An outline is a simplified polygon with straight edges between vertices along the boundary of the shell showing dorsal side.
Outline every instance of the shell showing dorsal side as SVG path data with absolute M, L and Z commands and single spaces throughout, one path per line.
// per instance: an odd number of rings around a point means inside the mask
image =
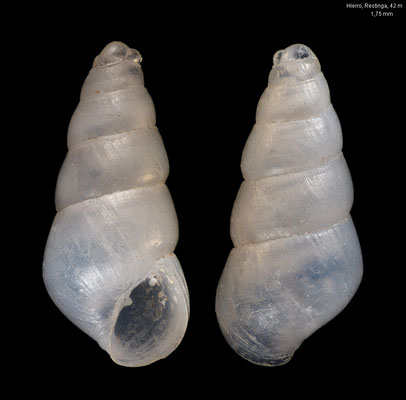
M 342 153 L 342 135 L 339 121 L 330 101 L 328 85 L 321 71 L 318 59 L 308 47 L 297 44 L 277 52 L 274 57 L 274 65 L 269 76 L 269 83 L 258 104 L 255 124 L 244 148 L 241 166 L 244 180 L 237 195 L 231 217 L 231 236 L 235 247 L 231 252 L 219 283 L 216 300 L 216 313 L 222 331 L 227 341 L 238 354 L 256 364 L 274 366 L 286 363 L 305 339 L 340 312 L 350 300 L 359 286 L 362 274 L 362 257 L 356 232 L 349 214 L 353 200 L 353 189 L 350 174 Z
M 56 192 L 56 207 L 58 212 L 53 223 L 45 251 L 43 271 L 46 287 L 53 301 L 70 320 L 100 344 L 116 363 L 126 366 L 140 366 L 149 364 L 170 354 L 181 341 L 185 332 L 189 315 L 189 297 L 181 266 L 173 253 L 178 239 L 178 227 L 176 214 L 170 194 L 165 184 L 169 169 L 166 152 L 155 122 L 154 105 L 144 85 L 140 53 L 119 42 L 112 42 L 97 56 L 81 91 L 80 102 L 72 117 L 68 133 L 68 153 L 59 174 Z

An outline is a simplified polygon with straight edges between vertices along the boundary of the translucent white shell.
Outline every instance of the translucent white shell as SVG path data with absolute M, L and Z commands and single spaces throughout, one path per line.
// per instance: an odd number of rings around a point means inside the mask
M 178 239 L 178 227 L 176 214 L 170 194 L 165 184 L 169 169 L 165 148 L 155 123 L 155 112 L 152 100 L 144 86 L 140 54 L 119 42 L 111 42 L 96 59 L 82 89 L 80 102 L 71 120 L 68 135 L 68 153 L 59 175 L 56 193 L 57 214 L 54 220 L 45 250 L 43 273 L 47 290 L 53 301 L 70 320 L 100 344 L 116 363 L 130 367 L 146 365 L 167 356 L 178 346 L 185 332 L 189 315 L 189 297 L 181 266 L 173 253 Z
M 353 200 L 352 181 L 342 153 L 342 135 L 339 121 L 330 101 L 329 90 L 317 58 L 309 48 L 297 44 L 275 54 L 268 86 L 258 104 L 256 122 L 244 149 L 241 165 L 244 179 L 235 202 L 231 219 L 231 236 L 235 247 L 231 252 L 219 283 L 216 300 L 216 313 L 222 331 L 227 341 L 238 354 L 256 364 L 271 366 L 286 363 L 305 339 L 340 312 L 354 295 L 362 277 L 362 257 L 356 232 L 349 214 Z

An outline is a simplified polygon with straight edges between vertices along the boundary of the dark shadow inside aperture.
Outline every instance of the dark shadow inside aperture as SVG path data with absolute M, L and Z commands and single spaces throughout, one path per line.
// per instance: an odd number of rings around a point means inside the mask
M 123 308 L 120 313 L 117 319 L 114 332 L 119 341 L 122 345 L 132 349 L 153 347 L 155 343 L 161 339 L 165 332 L 169 322 L 169 303 L 164 284 L 155 276 L 145 280 L 132 290 L 131 296 L 132 304 Z

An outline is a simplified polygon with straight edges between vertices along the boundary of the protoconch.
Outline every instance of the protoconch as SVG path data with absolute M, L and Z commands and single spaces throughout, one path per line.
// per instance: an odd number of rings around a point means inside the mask
M 267 366 L 276 366 L 288 362 L 295 351 L 307 337 L 334 317 L 346 306 L 358 288 L 362 274 L 362 257 L 356 232 L 349 213 L 353 202 L 353 189 L 350 174 L 342 153 L 342 135 L 339 121 L 330 101 L 328 85 L 321 71 L 318 59 L 308 47 L 297 44 L 277 52 L 274 57 L 274 64 L 269 76 L 269 83 L 258 104 L 255 124 L 243 151 L 241 168 L 245 180 L 240 187 L 231 216 L 231 236 L 234 244 L 219 283 L 216 298 L 216 313 L 222 331 L 230 346 L 242 357 L 254 363 Z
M 168 356 L 180 343 L 186 330 L 189 314 L 189 300 L 187 287 L 179 261 L 173 252 L 178 241 L 178 222 L 173 203 L 165 182 L 169 172 L 168 160 L 163 143 L 157 128 L 153 101 L 144 86 L 143 73 L 140 64 L 142 55 L 120 42 L 111 42 L 96 58 L 82 88 L 79 104 L 71 120 L 68 133 L 68 153 L 59 174 L 56 192 L 56 215 L 46 245 L 43 268 L 43 276 L 48 293 L 57 306 L 73 323 L 98 342 L 117 364 L 132 367 L 143 366 Z

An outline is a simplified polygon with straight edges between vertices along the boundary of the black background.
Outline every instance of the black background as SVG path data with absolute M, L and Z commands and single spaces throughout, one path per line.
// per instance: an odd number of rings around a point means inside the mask
M 372 17 L 369 10 L 347 9 L 344 2 L 273 5 L 237 4 L 222 7 L 203 3 L 155 5 L 148 9 L 135 2 L 126 4 L 95 5 L 93 10 L 71 4 L 52 9 L 35 7 L 25 10 L 17 25 L 24 38 L 19 40 L 19 80 L 22 84 L 16 106 L 28 111 L 14 118 L 19 129 L 12 138 L 24 151 L 14 162 L 20 166 L 11 173 L 24 195 L 12 195 L 19 208 L 17 229 L 11 243 L 19 248 L 14 282 L 23 280 L 30 297 L 19 295 L 16 304 L 18 318 L 10 338 L 14 354 L 9 359 L 18 363 L 8 372 L 28 378 L 40 373 L 31 385 L 47 392 L 51 381 L 63 391 L 82 385 L 93 391 L 110 388 L 137 396 L 141 387 L 151 390 L 146 395 L 187 393 L 191 396 L 246 390 L 271 396 L 280 388 L 288 394 L 297 389 L 306 396 L 321 391 L 320 384 L 327 384 L 331 393 L 369 386 L 391 391 L 396 381 L 393 359 L 402 345 L 398 341 L 401 294 L 394 289 L 402 264 L 397 254 L 401 247 L 396 244 L 395 226 L 402 224 L 403 214 L 399 211 L 403 180 L 402 136 L 405 130 L 400 124 L 405 103 L 395 97 L 403 84 L 401 27 L 404 22 L 404 10 L 396 10 L 393 17 Z M 66 134 L 70 118 L 79 100 L 80 89 L 96 55 L 112 40 L 119 40 L 140 51 L 146 86 L 154 101 L 159 129 L 165 144 L 171 168 L 167 184 L 172 195 L 179 219 L 180 235 L 176 253 L 182 265 L 190 293 L 191 316 L 184 340 L 170 356 L 149 366 L 134 369 L 117 366 L 100 347 L 65 318 L 48 297 L 42 281 L 41 271 L 43 252 L 55 212 L 54 193 L 58 173 L 66 153 Z M 352 214 L 362 247 L 365 268 L 363 281 L 353 300 L 341 314 L 305 341 L 288 364 L 275 368 L 258 367 L 240 358 L 225 342 L 217 324 L 214 309 L 216 287 L 232 245 L 229 233 L 230 212 L 242 178 L 239 166 L 243 147 L 255 121 L 256 105 L 266 86 L 274 52 L 294 43 L 302 43 L 310 47 L 318 57 L 330 88 L 332 102 L 341 121 L 344 139 L 344 153 L 353 178 L 355 198 Z M 382 379 L 384 371 L 392 371 L 388 378 Z M 183 386 L 189 382 L 194 384 L 188 391 Z M 24 250 L 19 246 L 22 231 Z

